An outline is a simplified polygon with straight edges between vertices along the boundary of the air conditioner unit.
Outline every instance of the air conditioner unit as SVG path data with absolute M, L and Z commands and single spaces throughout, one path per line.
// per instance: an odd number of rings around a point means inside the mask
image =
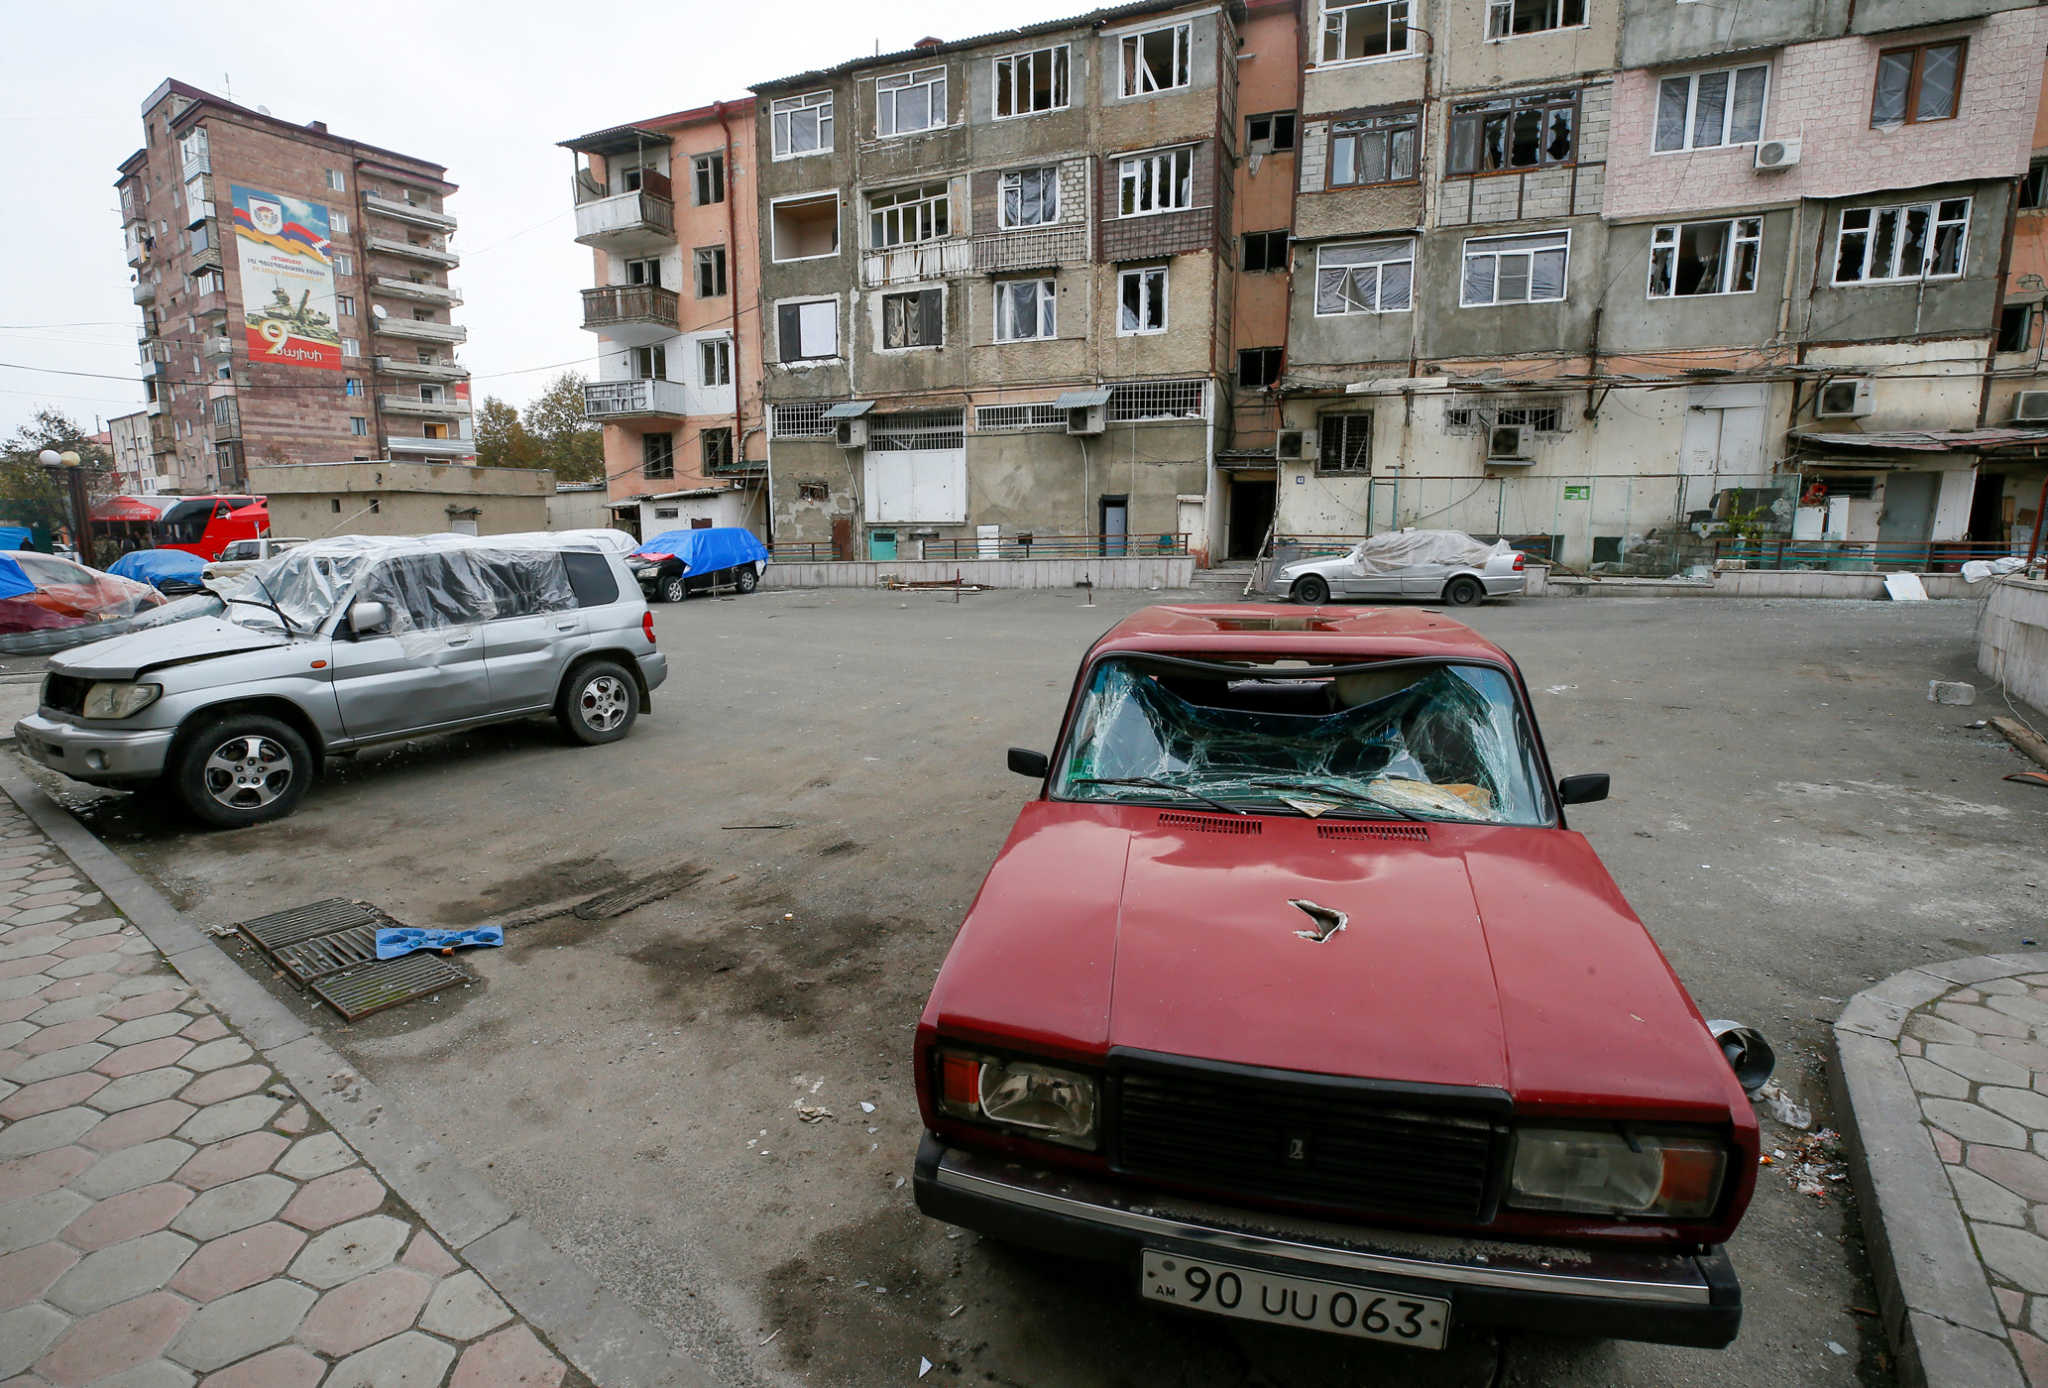
M 1295 429 L 1283 429 L 1278 431 L 1276 438 L 1275 456 L 1278 461 L 1298 461 L 1314 459 L 1319 441 L 1315 432 Z
M 1527 427 L 1522 425 L 1497 425 L 1489 428 L 1486 464 L 1490 466 L 1505 465 L 1524 465 L 1534 462 L 1527 452 L 1526 443 Z
M 864 448 L 868 441 L 868 424 L 866 418 L 840 418 L 835 425 L 835 432 L 838 445 L 845 449 Z
M 1066 434 L 1081 436 L 1104 434 L 1106 428 L 1106 404 L 1070 407 L 1066 412 Z
M 1858 418 L 1870 415 L 1874 410 L 1874 381 L 1868 377 L 1837 377 L 1823 381 L 1814 406 L 1815 418 Z
M 1755 154 L 1755 168 L 1760 171 L 1782 170 L 1797 165 L 1801 157 L 1801 141 L 1795 138 L 1759 141 Z
M 2033 423 L 2048 422 L 2048 390 L 2019 391 L 2014 398 L 2014 422 Z

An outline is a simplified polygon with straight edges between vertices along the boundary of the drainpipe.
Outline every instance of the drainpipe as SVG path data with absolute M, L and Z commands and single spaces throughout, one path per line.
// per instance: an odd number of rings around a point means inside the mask
M 727 113 L 728 103 L 721 101 L 716 106 L 722 133 L 723 188 L 728 228 L 727 284 L 731 341 L 731 382 L 735 396 L 733 422 L 736 439 L 734 459 L 736 463 L 745 462 L 745 438 L 751 431 L 744 428 L 743 380 L 739 320 L 741 282 L 736 224 L 733 141 Z M 772 537 L 772 497 L 767 529 Z

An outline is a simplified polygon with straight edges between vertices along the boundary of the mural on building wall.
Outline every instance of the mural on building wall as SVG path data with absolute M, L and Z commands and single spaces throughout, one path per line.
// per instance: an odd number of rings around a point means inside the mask
M 322 205 L 239 185 L 231 186 L 248 351 L 251 361 L 338 370 L 342 368 L 341 339 L 334 322 L 335 286 L 328 237 L 328 209 Z

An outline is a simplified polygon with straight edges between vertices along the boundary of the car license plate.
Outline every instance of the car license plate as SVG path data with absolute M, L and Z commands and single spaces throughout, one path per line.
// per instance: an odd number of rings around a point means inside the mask
M 1140 1291 L 1144 1298 L 1221 1315 L 1387 1341 L 1419 1348 L 1442 1349 L 1450 1317 L 1450 1303 L 1446 1300 L 1282 1275 L 1144 1250 Z

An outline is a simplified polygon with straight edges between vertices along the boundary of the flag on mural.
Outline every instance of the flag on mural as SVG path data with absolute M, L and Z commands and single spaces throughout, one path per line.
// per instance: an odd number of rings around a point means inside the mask
M 333 370 L 342 368 L 341 339 L 334 321 L 335 287 L 328 236 L 329 220 L 326 206 L 234 184 L 231 188 L 249 359 L 254 363 L 297 365 Z

